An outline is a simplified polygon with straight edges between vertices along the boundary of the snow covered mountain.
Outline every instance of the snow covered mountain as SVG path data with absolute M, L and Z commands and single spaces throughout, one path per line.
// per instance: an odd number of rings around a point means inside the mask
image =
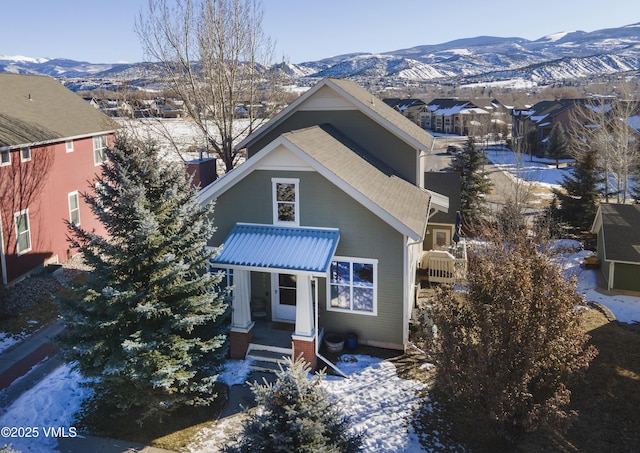
M 425 45 L 378 54 L 354 53 L 298 64 L 284 63 L 276 65 L 296 83 L 327 76 L 357 79 L 361 81 L 389 83 L 427 83 L 432 82 L 465 83 L 521 79 L 541 84 L 565 80 L 604 77 L 616 74 L 640 75 L 640 22 L 627 26 L 589 32 L 579 31 L 557 33 L 532 41 L 523 38 L 483 36 L 456 40 L 436 45 Z M 132 83 L 145 80 L 145 64 L 95 64 L 62 59 L 39 59 L 23 57 L 8 57 L 0 55 L 0 71 L 24 73 L 45 74 L 64 79 L 75 89 L 87 88 L 94 84 L 100 85 L 115 79 Z

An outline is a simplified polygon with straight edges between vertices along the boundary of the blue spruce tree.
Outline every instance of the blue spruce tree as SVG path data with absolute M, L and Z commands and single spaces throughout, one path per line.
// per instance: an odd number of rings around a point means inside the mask
M 73 292 L 62 299 L 69 334 L 63 344 L 67 359 L 88 379 L 94 390 L 94 400 L 86 405 L 89 409 L 96 403 L 107 403 L 117 411 L 136 413 L 139 424 L 150 417 L 157 419 L 179 407 L 208 405 L 216 399 L 216 378 L 226 353 L 226 294 L 218 290 L 219 276 L 204 272 L 213 252 L 204 247 L 215 230 L 212 221 L 212 205 L 200 206 L 194 199 L 195 192 L 182 165 L 163 165 L 153 143 L 133 143 L 119 136 L 113 148 L 106 151 L 107 160 L 95 185 L 95 193 L 82 195 L 106 229 L 108 236 L 103 237 L 69 223 L 71 245 L 82 250 L 85 260 L 93 269 L 86 281 L 77 282 Z

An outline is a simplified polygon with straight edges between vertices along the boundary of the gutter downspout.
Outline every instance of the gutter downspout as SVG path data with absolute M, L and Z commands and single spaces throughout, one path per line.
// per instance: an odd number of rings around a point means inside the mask
M 318 282 L 316 277 L 312 277 L 311 280 L 314 285 L 315 311 L 315 353 L 317 358 L 319 358 L 329 365 L 330 367 L 340 375 L 345 378 L 350 379 L 350 377 L 343 372 L 334 364 L 326 358 L 319 353 L 319 327 L 318 323 L 319 321 L 319 317 L 318 288 Z

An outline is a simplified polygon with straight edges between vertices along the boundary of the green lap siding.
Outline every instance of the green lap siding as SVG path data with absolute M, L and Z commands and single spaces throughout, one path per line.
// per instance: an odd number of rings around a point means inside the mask
M 615 289 L 631 291 L 640 291 L 640 265 L 636 265 L 623 263 L 615 263 L 615 268 L 614 287 Z
M 300 195 L 300 226 L 340 228 L 340 239 L 336 255 L 346 257 L 378 259 L 377 273 L 378 282 L 377 305 L 377 316 L 364 315 L 326 310 L 326 279 L 319 279 L 318 286 L 320 313 L 320 324 L 325 330 L 342 332 L 355 331 L 363 342 L 401 346 L 403 341 L 403 236 L 374 214 L 319 174 L 311 171 L 277 171 L 255 170 L 218 198 L 214 215 L 214 222 L 218 230 L 209 244 L 219 245 L 237 222 L 272 224 L 272 178 L 298 178 Z

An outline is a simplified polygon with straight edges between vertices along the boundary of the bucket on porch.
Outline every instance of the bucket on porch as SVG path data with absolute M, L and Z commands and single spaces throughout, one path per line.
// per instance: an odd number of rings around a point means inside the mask
M 342 352 L 344 345 L 344 336 L 338 333 L 327 333 L 324 338 L 324 342 L 329 352 L 333 353 L 337 353 Z
M 358 344 L 358 337 L 356 333 L 352 332 L 348 332 L 345 336 L 345 346 L 348 351 L 354 351 L 356 348 Z

